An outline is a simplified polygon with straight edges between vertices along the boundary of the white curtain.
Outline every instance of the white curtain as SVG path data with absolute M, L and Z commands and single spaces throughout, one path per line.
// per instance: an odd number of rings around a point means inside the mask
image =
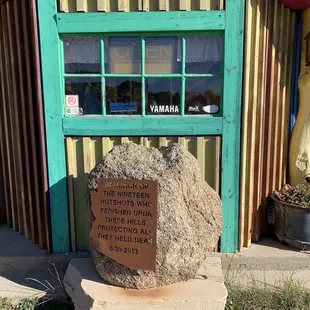
M 64 46 L 65 60 L 66 64 L 75 63 L 87 63 L 92 64 L 99 63 L 100 55 L 100 47 L 98 38 L 94 37 L 83 37 L 77 36 L 75 37 L 66 37 L 64 40 Z M 216 36 L 198 36 L 194 37 L 188 37 L 186 47 L 186 63 L 201 62 L 209 61 L 218 62 L 222 60 L 222 37 Z M 181 40 L 178 40 L 177 57 L 179 62 L 181 59 L 182 51 L 181 44 Z M 107 53 L 105 56 L 106 62 L 108 61 Z
M 222 37 L 216 36 L 201 37 L 195 36 L 197 37 L 188 37 L 186 41 L 186 63 L 201 62 L 209 61 L 218 62 L 222 60 Z M 179 54 L 181 51 L 181 46 L 179 49 Z M 179 60 L 182 57 L 178 56 Z
M 95 37 L 79 36 L 75 36 L 73 37 L 65 37 L 63 41 L 64 42 L 64 46 L 65 64 L 79 63 L 86 64 L 95 64 L 100 63 L 100 48 L 99 39 Z

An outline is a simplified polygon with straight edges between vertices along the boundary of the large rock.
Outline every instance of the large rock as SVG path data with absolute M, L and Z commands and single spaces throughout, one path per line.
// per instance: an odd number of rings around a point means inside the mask
M 98 187 L 96 180 L 101 178 L 114 179 L 123 179 L 154 180 L 158 181 L 158 214 L 156 271 L 131 270 L 97 251 L 90 244 L 90 250 L 97 270 L 102 278 L 111 284 L 128 288 L 143 289 L 166 285 L 194 278 L 197 271 L 208 255 L 208 251 L 213 250 L 217 243 L 221 232 L 222 224 L 221 200 L 214 190 L 204 181 L 200 173 L 197 161 L 190 153 L 177 143 L 159 150 L 155 148 L 147 148 L 143 146 L 134 144 L 123 144 L 116 147 L 104 157 L 102 161 L 96 165 L 90 174 L 88 185 L 88 210 L 91 208 L 90 192 Z M 90 211 L 90 224 L 94 219 Z

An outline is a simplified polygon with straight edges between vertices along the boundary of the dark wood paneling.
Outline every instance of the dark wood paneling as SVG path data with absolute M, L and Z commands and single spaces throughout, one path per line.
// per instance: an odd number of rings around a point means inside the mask
M 50 223 L 48 205 L 48 191 L 45 144 L 43 105 L 41 82 L 40 57 L 37 23 L 36 0 L 19 1 L 15 0 L 10 0 L 0 6 L 0 124 L 1 172 L 3 176 L 3 188 L 4 206 L 0 212 L 8 225 L 18 232 L 24 234 L 26 238 L 31 238 L 34 243 L 38 243 L 40 247 L 51 251 L 50 232 Z

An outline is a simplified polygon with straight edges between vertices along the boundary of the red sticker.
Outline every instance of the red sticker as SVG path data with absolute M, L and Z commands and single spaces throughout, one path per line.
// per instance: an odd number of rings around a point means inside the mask
M 75 107 L 79 107 L 79 99 L 78 95 L 66 95 L 66 107 L 69 108 Z

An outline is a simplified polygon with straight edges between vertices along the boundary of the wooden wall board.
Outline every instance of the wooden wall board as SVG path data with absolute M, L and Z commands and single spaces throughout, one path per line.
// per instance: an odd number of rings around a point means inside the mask
M 47 186 L 46 181 L 47 175 L 46 166 L 44 166 L 45 143 L 42 107 L 42 98 L 40 94 L 41 81 L 40 76 L 41 72 L 38 63 L 39 55 L 36 10 L 36 0 L 22 1 L 12 0 L 0 5 L 0 24 L 1 29 L 0 38 L 0 80 L 1 96 L 0 103 L 1 107 L 0 126 L 1 162 L 3 175 L 5 179 L 4 188 L 6 219 L 8 226 L 22 234 L 28 239 L 32 239 L 33 243 L 39 243 L 40 247 L 50 252 L 49 223 L 47 200 Z
M 239 234 L 239 250 L 250 246 L 252 241 L 258 241 L 261 235 L 266 233 L 266 208 L 268 204 L 267 197 L 272 191 L 282 186 L 285 182 L 287 162 L 288 140 L 288 125 L 289 93 L 291 84 L 293 35 L 295 13 L 278 4 L 275 0 L 257 0 L 247 3 L 246 7 L 245 62 L 243 92 L 242 152 L 241 171 Z
M 224 0 L 60 0 L 58 8 L 59 12 L 126 12 L 149 11 L 175 11 L 212 10 L 223 10 L 225 5 Z

